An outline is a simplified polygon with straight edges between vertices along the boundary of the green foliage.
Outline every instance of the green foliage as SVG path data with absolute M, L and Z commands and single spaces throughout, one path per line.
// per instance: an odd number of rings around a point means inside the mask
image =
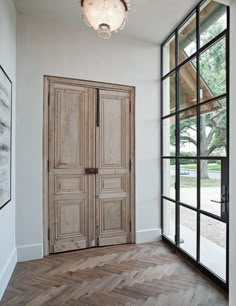
M 219 164 L 215 163 L 208 163 L 208 170 L 216 171 L 220 171 L 221 170 L 221 166 Z M 185 169 L 192 170 L 196 170 L 197 168 L 197 164 L 185 164 L 183 168 Z
M 186 165 L 193 164 L 193 165 L 197 164 L 197 160 L 195 159 L 191 160 L 187 159 L 180 159 L 180 165 Z M 195 156 L 191 153 L 187 153 L 186 155 L 185 153 L 185 156 L 190 157 Z
M 201 112 L 201 149 L 205 156 L 207 155 L 211 155 L 215 152 L 222 150 L 226 145 L 226 124 L 227 120 L 226 115 L 226 99 L 216 100 L 215 104 L 209 104 L 209 111 Z M 200 70 L 201 78 L 211 92 L 213 96 L 218 96 L 226 93 L 226 57 L 225 53 L 226 49 L 225 43 L 225 39 L 223 38 L 200 55 Z M 196 145 L 196 138 L 194 139 L 193 135 L 196 135 L 196 116 L 192 115 L 188 117 L 186 115 L 180 122 L 180 139 L 183 141 L 190 142 Z M 201 45 L 203 45 L 211 40 L 225 29 L 225 19 L 222 18 L 215 22 L 203 33 L 201 33 Z M 171 145 L 175 146 L 175 126 L 170 127 L 170 141 Z M 216 103 L 218 103 L 218 107 L 216 107 Z
M 181 176 L 181 188 L 196 188 L 196 178 L 192 177 L 185 176 Z M 219 187 L 219 180 L 213 179 L 206 179 L 201 181 L 201 187 Z M 171 188 L 175 188 L 175 176 L 171 176 Z
M 226 93 L 226 54 L 225 37 L 210 47 L 210 48 L 200 55 L 200 72 L 202 80 L 204 80 L 210 91 L 212 92 L 213 96 L 218 96 Z M 213 153 L 214 151 L 223 147 L 226 145 L 226 100 L 224 99 L 222 100 L 218 100 L 219 108 L 215 111 L 206 113 L 201 115 L 201 117 L 205 116 L 204 125 L 206 125 L 201 127 L 205 130 L 206 143 L 205 144 L 206 148 L 200 148 L 209 152 L 209 155 Z M 225 29 L 225 22 L 226 18 L 220 18 L 217 22 L 213 23 L 201 36 L 201 44 L 203 45 L 211 40 L 215 37 Z M 211 138 L 209 139 L 208 135 L 211 135 Z M 201 135 L 202 137 L 205 135 Z
M 201 77 L 205 82 L 214 96 L 218 96 L 226 92 L 226 64 L 225 49 L 226 51 L 225 44 L 225 39 L 221 39 L 220 41 L 215 44 L 203 53 L 200 56 L 200 71 Z

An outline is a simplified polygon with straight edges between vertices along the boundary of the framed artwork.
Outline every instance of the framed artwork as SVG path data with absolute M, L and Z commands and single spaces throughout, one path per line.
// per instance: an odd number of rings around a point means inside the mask
M 11 201 L 11 166 L 12 144 L 12 83 L 6 73 L 0 65 L 0 210 Z

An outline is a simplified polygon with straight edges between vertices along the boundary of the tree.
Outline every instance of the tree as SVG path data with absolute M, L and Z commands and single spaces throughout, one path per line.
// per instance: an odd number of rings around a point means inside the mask
M 209 104 L 209 111 L 208 111 L 202 107 L 201 110 L 200 130 L 201 146 L 200 145 L 201 156 L 212 156 L 217 151 L 220 153 L 226 146 L 226 100 L 222 99 Z M 200 67 L 200 76 L 214 97 L 220 96 L 222 94 L 226 93 L 226 73 L 225 40 L 222 39 L 200 55 L 199 61 Z M 180 121 L 180 140 L 192 143 L 193 145 L 197 146 L 196 135 L 197 131 L 196 120 L 196 112 L 189 115 L 186 113 Z M 225 29 L 225 19 L 221 18 L 207 29 L 201 36 L 201 45 L 203 45 L 215 37 Z M 201 178 L 205 179 L 208 178 L 208 161 L 206 160 L 201 162 Z M 175 140 L 174 127 L 172 127 L 171 136 L 171 144 L 175 145 Z

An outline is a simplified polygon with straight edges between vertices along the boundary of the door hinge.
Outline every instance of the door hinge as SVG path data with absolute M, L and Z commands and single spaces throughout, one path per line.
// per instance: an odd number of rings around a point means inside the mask
M 132 230 L 132 222 L 130 220 L 130 233 Z
M 131 173 L 132 167 L 132 161 L 130 159 L 129 164 L 129 169 Z
M 48 107 L 50 104 L 50 91 L 48 91 Z
M 48 239 L 50 242 L 50 228 L 48 228 Z
M 130 114 L 132 112 L 132 108 L 131 101 L 130 99 L 129 108 Z
M 47 162 L 47 169 L 49 173 L 49 159 Z

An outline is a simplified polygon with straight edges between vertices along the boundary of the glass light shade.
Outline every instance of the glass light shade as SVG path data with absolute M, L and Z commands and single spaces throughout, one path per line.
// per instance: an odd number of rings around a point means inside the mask
M 105 39 L 110 38 L 111 32 L 116 31 L 123 29 L 127 21 L 127 14 L 128 12 L 126 2 L 123 0 L 84 0 L 81 5 L 82 7 L 82 14 L 83 18 L 88 25 L 93 27 L 97 31 L 99 36 Z
M 111 36 L 111 31 L 109 25 L 105 24 L 101 24 L 100 26 L 99 24 L 98 33 L 99 37 L 100 37 L 104 39 L 109 39 Z

